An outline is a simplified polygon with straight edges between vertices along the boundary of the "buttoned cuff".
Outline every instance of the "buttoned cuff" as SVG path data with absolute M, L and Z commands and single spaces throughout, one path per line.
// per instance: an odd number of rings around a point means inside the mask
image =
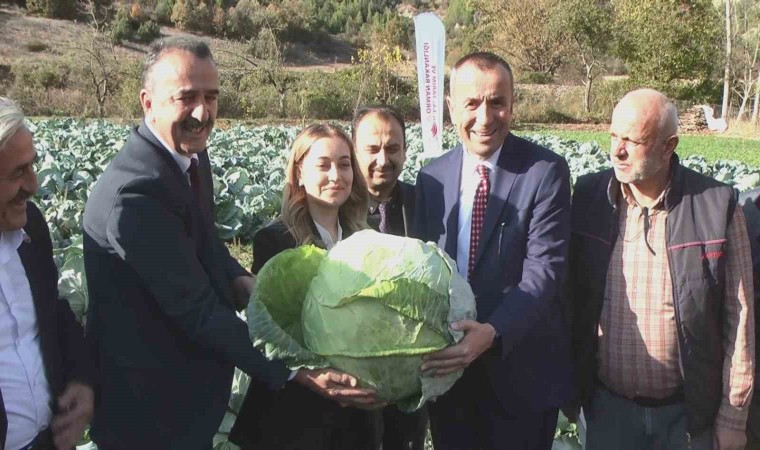
M 741 408 L 736 407 L 725 401 L 723 401 L 720 406 L 716 420 L 716 426 L 729 429 L 744 431 L 746 426 L 749 404 Z

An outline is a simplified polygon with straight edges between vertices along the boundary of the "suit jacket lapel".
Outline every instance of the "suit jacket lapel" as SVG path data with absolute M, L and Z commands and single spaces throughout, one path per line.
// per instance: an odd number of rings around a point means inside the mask
M 463 154 L 464 149 L 461 144 L 451 151 L 451 163 L 444 165 L 447 173 L 442 174 L 441 178 L 444 192 L 444 213 L 443 222 L 445 225 L 446 235 L 444 249 L 453 259 L 456 259 L 457 251 L 457 241 L 459 230 L 458 218 L 459 214 L 459 208 L 460 190 L 462 170 Z M 451 182 L 445 182 L 446 179 L 451 179 Z
M 167 165 L 177 178 L 177 181 L 182 183 L 187 186 L 187 191 L 189 195 L 192 195 L 187 179 L 187 175 L 183 173 L 169 152 L 150 130 L 147 126 L 143 120 L 136 132 L 143 138 L 152 144 L 153 148 Z
M 37 264 L 35 264 L 35 255 L 31 244 L 26 237 L 18 249 L 18 253 L 27 276 L 38 321 L 39 329 L 43 330 L 47 328 L 39 322 L 46 317 L 43 310 L 43 294 L 41 290 L 43 286 L 42 280 L 38 280 L 38 275 Z
M 525 160 L 520 147 L 515 144 L 513 135 L 510 133 L 504 143 L 494 171 L 492 184 L 487 205 L 485 217 L 475 258 L 476 265 L 487 247 L 488 241 L 496 228 L 517 176 Z

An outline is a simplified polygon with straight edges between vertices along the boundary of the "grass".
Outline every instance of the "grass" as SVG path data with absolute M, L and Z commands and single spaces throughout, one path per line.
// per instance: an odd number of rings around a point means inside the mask
M 760 167 L 760 139 L 747 139 L 732 137 L 726 137 L 714 135 L 681 135 L 677 150 L 677 154 L 681 157 L 686 157 L 692 155 L 702 155 L 709 161 L 713 162 L 720 159 L 729 160 L 737 160 L 754 167 Z M 601 131 L 570 131 L 545 129 L 536 132 L 540 134 L 551 134 L 567 139 L 571 139 L 581 142 L 590 142 L 595 141 L 604 148 L 609 148 L 609 133 Z

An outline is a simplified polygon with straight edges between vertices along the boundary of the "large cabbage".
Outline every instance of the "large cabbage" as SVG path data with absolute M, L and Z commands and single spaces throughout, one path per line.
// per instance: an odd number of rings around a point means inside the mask
M 442 377 L 425 376 L 420 371 L 423 355 L 449 346 L 462 338 L 462 333 L 449 329 L 449 322 L 475 318 L 474 297 L 468 283 L 457 273 L 455 263 L 437 246 L 414 239 L 393 236 L 365 230 L 345 239 L 328 252 L 312 246 L 304 246 L 282 252 L 265 264 L 258 274 L 257 286 L 248 308 L 249 328 L 254 344 L 271 359 L 282 359 L 292 369 L 304 367 L 314 368 L 331 366 L 356 376 L 363 385 L 375 387 L 380 398 L 397 404 L 402 410 L 412 411 L 445 392 L 461 376 L 461 372 Z

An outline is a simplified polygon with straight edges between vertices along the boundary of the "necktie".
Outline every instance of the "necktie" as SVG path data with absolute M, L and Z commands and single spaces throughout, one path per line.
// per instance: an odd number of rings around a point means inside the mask
M 477 165 L 477 172 L 480 177 L 480 181 L 477 188 L 474 199 L 471 222 L 470 239 L 470 247 L 468 263 L 468 281 L 474 268 L 476 253 L 484 220 L 488 197 L 490 190 L 490 182 L 488 174 L 489 170 L 485 165 Z
M 378 209 L 380 216 L 379 231 L 382 233 L 387 233 L 388 229 L 387 202 L 382 202 L 378 204 Z
M 202 201 L 201 186 L 200 178 L 198 170 L 198 159 L 193 158 L 187 172 L 189 176 L 191 188 L 194 195 L 196 201 L 199 206 L 202 205 Z

